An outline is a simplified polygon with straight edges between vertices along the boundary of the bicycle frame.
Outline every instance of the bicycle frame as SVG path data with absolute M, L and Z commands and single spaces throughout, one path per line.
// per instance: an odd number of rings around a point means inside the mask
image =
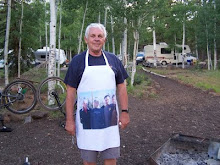
M 52 92 L 51 94 L 53 95 L 59 107 L 60 112 L 64 115 L 64 118 L 66 116 L 64 112 L 63 113 L 62 104 L 61 103 L 57 92 Z
M 0 104 L 0 108 L 6 107 L 12 103 L 17 102 L 15 101 L 20 100 L 19 97 L 20 96 L 22 95 L 23 98 L 23 94 L 21 93 L 17 93 L 19 94 L 15 96 L 13 95 L 9 95 L 1 94 L 0 99 L 1 100 Z M 3 97 L 17 98 L 15 100 L 11 101 L 10 101 L 6 104 L 3 103 Z
M 4 89 L 1 94 L 1 101 L 0 106 L 1 108 L 5 108 L 12 112 L 13 113 L 18 114 L 22 114 L 30 112 L 35 106 L 37 102 L 37 93 L 35 88 L 32 82 L 27 80 L 22 79 L 18 79 L 8 84 Z

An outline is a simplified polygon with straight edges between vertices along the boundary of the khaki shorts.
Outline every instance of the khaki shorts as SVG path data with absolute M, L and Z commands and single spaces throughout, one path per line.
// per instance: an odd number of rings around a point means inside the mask
M 107 159 L 116 159 L 120 157 L 120 147 L 116 147 L 114 148 L 110 148 L 103 151 L 96 151 L 86 150 L 80 149 L 81 154 L 81 158 L 85 161 L 90 162 L 95 162 L 97 161 L 97 157 L 99 153 L 102 160 Z

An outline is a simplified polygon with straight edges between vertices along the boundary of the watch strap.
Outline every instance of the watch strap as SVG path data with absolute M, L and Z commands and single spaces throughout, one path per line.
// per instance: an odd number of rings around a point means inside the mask
M 123 109 L 122 112 L 124 112 L 129 113 L 128 109 Z

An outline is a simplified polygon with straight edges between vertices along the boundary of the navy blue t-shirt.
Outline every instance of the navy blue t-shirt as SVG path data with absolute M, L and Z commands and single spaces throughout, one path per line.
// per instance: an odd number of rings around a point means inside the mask
M 83 52 L 73 57 L 64 80 L 65 83 L 72 87 L 77 89 L 82 77 L 85 67 L 85 61 L 86 51 Z M 126 78 L 128 78 L 128 75 L 121 62 L 114 54 L 104 51 L 105 54 L 107 59 L 108 59 L 108 62 L 115 74 L 116 84 L 119 84 L 123 83 Z M 89 59 L 88 60 L 89 66 L 100 65 L 106 65 L 105 62 L 103 55 L 97 57 L 89 55 Z

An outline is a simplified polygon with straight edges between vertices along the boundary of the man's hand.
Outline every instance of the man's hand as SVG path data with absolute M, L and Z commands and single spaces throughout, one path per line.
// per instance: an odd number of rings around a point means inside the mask
M 120 115 L 119 124 L 121 129 L 125 129 L 130 122 L 130 117 L 128 113 L 126 112 L 122 112 Z
M 76 131 L 75 122 L 73 121 L 66 121 L 65 129 L 70 135 L 75 136 Z

